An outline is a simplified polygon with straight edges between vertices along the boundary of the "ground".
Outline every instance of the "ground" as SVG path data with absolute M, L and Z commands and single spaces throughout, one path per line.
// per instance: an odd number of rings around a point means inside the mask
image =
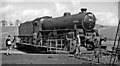
M 66 56 L 67 55 L 15 55 L 7 56 L 3 55 L 3 64 L 8 64 L 6 63 L 10 64 L 8 63 L 13 64 L 70 64 L 74 63 L 79 64 L 83 62 L 84 61 L 80 60 Z
M 98 59 L 97 58 L 93 58 L 95 57 L 91 55 L 81 55 L 80 58 L 74 58 L 76 57 L 72 54 L 38 54 L 24 53 L 18 51 L 14 51 L 13 54 L 8 56 L 4 54 L 4 52 L 1 53 L 2 57 L 2 64 L 88 64 L 93 63 L 94 64 L 98 62 Z M 102 56 L 104 57 L 100 58 L 100 63 L 108 64 L 110 59 L 110 56 Z M 89 59 L 92 59 L 90 62 Z

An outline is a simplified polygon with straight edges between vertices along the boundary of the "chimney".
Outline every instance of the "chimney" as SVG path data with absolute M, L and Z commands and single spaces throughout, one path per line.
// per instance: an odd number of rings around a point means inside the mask
M 81 12 L 84 13 L 86 13 L 87 9 L 85 8 L 81 8 Z

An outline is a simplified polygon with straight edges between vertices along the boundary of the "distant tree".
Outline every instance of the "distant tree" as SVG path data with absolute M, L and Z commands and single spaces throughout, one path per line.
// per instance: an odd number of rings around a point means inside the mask
M 5 20 L 0 21 L 2 22 L 2 26 L 3 26 L 7 25 L 7 21 Z
M 20 20 L 17 19 L 15 23 L 16 27 L 17 26 L 21 23 Z
M 14 23 L 10 22 L 10 26 L 13 26 L 13 24 Z

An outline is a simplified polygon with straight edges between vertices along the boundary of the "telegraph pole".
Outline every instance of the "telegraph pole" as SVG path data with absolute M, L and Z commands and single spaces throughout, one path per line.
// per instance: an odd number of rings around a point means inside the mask
M 117 53 L 119 57 L 120 53 L 120 19 L 119 21 L 116 34 L 114 43 L 113 48 L 113 52 L 115 52 L 116 55 Z M 116 49 L 115 50 L 115 46 L 117 39 L 118 36 L 118 44 Z M 109 64 L 111 64 L 112 58 L 113 56 L 112 55 L 114 54 L 112 53 Z M 114 64 L 114 63 L 116 59 L 116 57 L 115 57 L 112 64 Z
M 119 60 L 120 56 L 120 20 L 119 22 L 119 26 L 118 29 L 119 27 L 118 34 L 118 46 L 117 44 L 116 52 L 118 56 L 118 62 L 120 59 Z M 115 58 L 114 61 L 113 63 L 115 63 Z

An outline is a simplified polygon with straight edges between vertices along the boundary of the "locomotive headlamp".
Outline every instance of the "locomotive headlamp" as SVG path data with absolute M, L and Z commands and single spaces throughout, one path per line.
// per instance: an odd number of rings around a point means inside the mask
M 89 19 L 89 21 L 93 21 L 93 19 Z

